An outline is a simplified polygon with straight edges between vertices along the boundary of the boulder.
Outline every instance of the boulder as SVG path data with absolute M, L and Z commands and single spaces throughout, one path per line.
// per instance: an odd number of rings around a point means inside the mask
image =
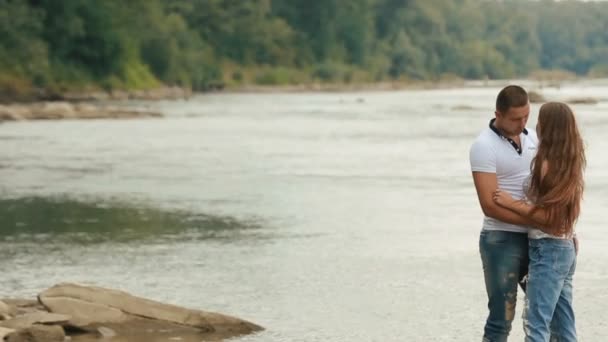
M 32 313 L 40 311 L 47 311 L 37 300 L 21 299 L 3 299 L 4 303 L 8 305 L 9 309 L 9 314 L 12 316 L 24 315 L 25 314 Z
M 598 99 L 590 97 L 574 97 L 576 98 L 571 98 L 566 100 L 565 102 L 571 104 L 596 104 L 600 101 Z
M 250 322 L 222 314 L 189 309 L 134 296 L 122 291 L 98 287 L 64 283 L 48 289 L 39 295 L 39 300 L 50 312 L 68 315 L 71 317 L 69 324 L 83 328 L 94 326 L 106 325 L 114 329 L 122 324 L 130 325 L 134 319 L 139 319 L 142 325 L 153 324 L 149 321 L 162 321 L 177 325 L 195 328 L 203 332 L 209 332 L 238 335 L 251 333 L 262 329 L 261 327 Z
M 67 102 L 43 102 L 41 103 L 33 104 L 31 107 L 31 117 L 27 119 L 38 119 L 42 120 L 49 119 L 59 119 L 74 118 L 75 114 L 73 106 Z
M 15 330 L 13 329 L 8 328 L 0 327 L 0 340 L 2 341 L 6 341 L 7 336 L 15 332 Z
M 542 103 L 546 102 L 546 100 L 544 96 L 539 92 L 531 90 L 531 91 L 528 92 L 528 95 L 530 103 Z
M 0 122 L 5 120 L 8 121 L 12 121 L 23 120 L 28 116 L 30 112 L 25 106 L 17 105 L 0 105 Z
M 29 327 L 11 332 L 2 337 L 4 342 L 63 342 L 66 336 L 62 327 L 58 325 L 44 325 L 36 324 Z
M 97 287 L 65 283 L 57 285 L 40 293 L 36 301 L 20 299 L 3 299 L 0 303 L 0 309 L 5 313 L 6 319 L 0 321 L 0 342 L 58 342 L 73 338 L 85 341 L 116 339 L 123 341 L 158 341 L 177 340 L 200 341 L 201 339 L 217 341 L 262 330 L 260 326 L 231 316 L 180 307 L 134 296 L 121 291 Z
M 472 110 L 475 108 L 469 105 L 457 105 L 452 107 L 452 110 L 457 111 L 467 111 Z
M 129 317 L 122 311 L 113 307 L 85 300 L 63 296 L 61 297 L 44 297 L 41 301 L 46 308 L 51 312 L 64 314 L 70 316 L 68 324 L 74 326 L 83 328 L 96 323 L 123 323 L 127 321 Z
M 73 104 L 69 102 L 37 102 L 39 103 L 7 105 L 0 105 L 0 121 L 35 120 L 81 119 L 120 119 L 141 118 L 162 117 L 161 113 L 152 111 L 145 108 L 113 107 L 83 103 L 84 104 Z
M 37 312 L 29 313 L 17 316 L 13 318 L 0 322 L 0 327 L 15 329 L 22 329 L 27 328 L 35 324 L 65 324 L 70 320 L 70 316 L 59 314 L 50 313 L 48 312 L 39 311 Z
M 0 320 L 4 320 L 9 318 L 11 315 L 11 309 L 7 304 L 2 301 L 0 301 Z

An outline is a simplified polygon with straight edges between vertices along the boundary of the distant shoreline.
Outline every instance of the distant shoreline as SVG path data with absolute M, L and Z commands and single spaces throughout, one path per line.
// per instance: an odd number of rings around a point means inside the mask
M 578 83 L 602 85 L 608 86 L 608 79 L 597 79 L 582 78 L 569 80 L 552 81 L 528 79 L 510 80 L 461 80 L 361 83 L 341 84 L 308 84 L 275 86 L 257 85 L 234 86 L 207 92 L 192 92 L 191 90 L 177 87 L 166 87 L 148 90 L 107 92 L 97 91 L 78 93 L 74 92 L 66 93 L 50 100 L 34 99 L 27 101 L 16 101 L 6 104 L 0 104 L 0 123 L 5 121 L 42 120 L 73 119 L 107 119 L 146 118 L 163 117 L 162 113 L 152 111 L 145 108 L 136 109 L 119 104 L 108 105 L 108 103 L 136 100 L 152 101 L 167 100 L 186 100 L 196 95 L 223 94 L 324 93 L 369 92 L 448 89 L 465 88 L 498 88 L 510 84 L 518 84 L 527 88 L 530 93 L 531 102 L 538 103 L 546 101 L 542 93 L 544 88 L 558 88 Z M 565 102 L 591 104 L 606 100 L 587 97 L 560 99 Z
M 530 90 L 539 90 L 545 88 L 559 88 L 566 85 L 580 83 L 591 84 L 595 83 L 608 85 L 608 79 L 604 78 L 541 79 L 527 78 L 520 78 L 522 79 L 472 80 L 461 79 L 406 81 L 387 81 L 372 83 L 308 83 L 288 85 L 267 85 L 251 84 L 218 86 L 205 91 L 193 91 L 188 88 L 173 86 L 165 86 L 157 88 L 142 90 L 123 90 L 105 91 L 101 90 L 83 91 L 68 91 L 60 94 L 46 95 L 32 95 L 26 98 L 18 98 L 5 95 L 0 97 L 0 105 L 6 105 L 51 102 L 68 102 L 72 103 L 131 100 L 173 100 L 188 99 L 195 95 L 226 93 L 232 94 L 245 93 L 269 93 L 344 92 L 373 91 L 424 90 L 440 89 L 501 87 L 511 84 L 519 84 Z
M 501 79 L 491 80 L 487 79 L 473 80 L 460 79 L 432 81 L 431 80 L 423 81 L 360 83 L 350 83 L 346 84 L 338 83 L 312 83 L 293 85 L 260 85 L 252 84 L 227 87 L 221 90 L 216 90 L 205 92 L 198 92 L 195 94 L 232 93 L 230 94 L 247 93 L 288 93 L 311 92 L 325 92 L 329 93 L 336 92 L 379 91 L 424 90 L 466 88 L 483 88 L 502 87 L 511 84 L 519 84 L 531 90 L 539 90 L 545 88 L 559 88 L 562 86 L 579 83 L 596 83 L 608 85 L 608 79 L 604 78 L 577 78 L 558 80 L 546 79 L 522 78 L 520 79 Z

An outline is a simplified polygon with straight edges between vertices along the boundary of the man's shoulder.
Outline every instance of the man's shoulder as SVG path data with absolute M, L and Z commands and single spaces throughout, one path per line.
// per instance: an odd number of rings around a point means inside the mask
M 483 129 L 473 141 L 472 145 L 494 145 L 498 139 L 495 138 L 497 138 L 496 134 L 488 128 Z
M 484 165 L 495 158 L 497 151 L 497 136 L 488 127 L 486 130 L 482 131 L 472 143 L 469 152 L 469 157 L 472 166 L 474 166 L 474 171 L 481 171 L 475 165 Z

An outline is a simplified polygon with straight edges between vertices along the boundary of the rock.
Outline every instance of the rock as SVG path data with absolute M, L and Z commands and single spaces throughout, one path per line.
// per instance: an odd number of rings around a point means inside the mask
M 88 92 L 67 92 L 63 94 L 63 99 L 70 101 L 103 101 L 107 100 L 111 97 L 107 92 L 99 91 L 92 91 Z
M 536 91 L 529 91 L 528 94 L 529 99 L 530 103 L 541 103 L 546 102 L 546 100 L 544 96 L 540 93 Z
M 5 341 L 6 341 L 6 336 L 11 334 L 12 333 L 16 331 L 13 329 L 8 328 L 0 327 L 0 340 Z
M 0 105 L 0 121 L 33 120 L 72 119 L 100 119 L 133 118 L 158 117 L 162 117 L 161 113 L 143 109 L 138 109 L 115 107 L 109 107 L 90 104 L 74 104 L 67 102 L 40 102 L 27 105 Z
M 260 326 L 237 318 L 215 313 L 189 309 L 133 296 L 125 292 L 97 287 L 84 286 L 75 284 L 59 284 L 39 294 L 38 301 L 15 299 L 2 299 L 3 308 L 14 317 L 0 322 L 0 340 L 10 342 L 56 342 L 68 340 L 75 336 L 80 340 L 112 339 L 116 338 L 122 341 L 181 340 L 198 341 L 202 339 L 218 341 L 262 330 Z M 66 336 L 66 331 L 73 336 Z
M 600 101 L 599 100 L 594 98 L 588 97 L 581 97 L 577 98 L 572 98 L 565 101 L 566 103 L 573 104 L 596 104 Z
M 29 110 L 27 110 L 25 106 L 17 105 L 7 106 L 9 105 L 0 105 L 0 121 L 5 121 L 3 120 L 9 121 L 24 120 L 29 114 Z
M 65 324 L 70 320 L 70 316 L 59 314 L 50 313 L 41 311 L 37 311 L 39 312 L 29 313 L 22 315 L 17 316 L 8 320 L 2 321 L 0 322 L 0 326 L 7 328 L 16 329 L 22 329 L 27 328 L 35 324 Z
M 12 316 L 25 315 L 23 314 L 34 313 L 40 311 L 47 311 L 37 300 L 13 299 L 3 299 L 4 303 L 8 305 L 11 311 L 9 312 Z
M 75 118 L 75 112 L 73 107 L 70 103 L 64 102 L 45 102 L 32 105 L 29 119 L 56 119 Z
M 192 90 L 188 88 L 182 88 L 174 86 L 172 87 L 164 87 L 142 90 L 125 90 L 115 89 L 107 92 L 103 91 L 96 91 L 68 92 L 61 94 L 60 98 L 69 101 L 93 101 L 120 100 L 138 99 L 145 100 L 181 99 L 186 99 L 192 96 Z
M 457 105 L 453 107 L 452 106 L 452 110 L 459 111 L 463 110 L 461 111 L 473 110 L 474 108 L 472 106 L 468 105 Z
M 105 338 L 110 338 L 116 336 L 116 332 L 113 330 L 107 327 L 102 326 L 97 329 L 97 330 L 102 337 Z
M 4 337 L 4 342 L 63 342 L 65 339 L 65 333 L 62 327 L 57 325 L 48 326 L 36 324 L 24 329 L 17 330 L 9 333 Z
M 11 309 L 7 304 L 2 301 L 0 301 L 0 320 L 6 319 L 6 317 L 10 317 L 11 315 Z
M 7 120 L 16 120 L 13 113 L 9 106 L 1 105 L 0 106 L 0 121 Z
M 68 324 L 78 327 L 85 328 L 97 323 L 125 323 L 129 318 L 125 313 L 118 309 L 102 304 L 80 299 L 62 296 L 60 297 L 44 297 L 41 301 L 50 312 L 59 313 L 70 316 Z
M 93 324 L 110 326 L 114 330 L 118 323 L 130 322 L 135 319 L 162 321 L 195 328 L 203 332 L 211 332 L 238 335 L 251 333 L 263 329 L 259 326 L 237 318 L 216 313 L 188 309 L 173 305 L 158 302 L 134 296 L 121 291 L 90 286 L 84 286 L 66 283 L 57 285 L 41 293 L 38 298 L 41 303 L 51 312 L 70 315 L 70 322 L 77 326 L 87 327 Z M 151 324 L 147 320 L 144 324 Z M 115 323 L 110 325 L 105 323 Z
M 79 113 L 93 112 L 97 110 L 98 107 L 94 105 L 87 103 L 79 103 L 75 105 L 74 106 L 74 110 Z
M 128 100 L 129 98 L 129 93 L 125 91 L 119 90 L 114 90 L 109 93 L 110 98 L 111 98 L 115 100 Z

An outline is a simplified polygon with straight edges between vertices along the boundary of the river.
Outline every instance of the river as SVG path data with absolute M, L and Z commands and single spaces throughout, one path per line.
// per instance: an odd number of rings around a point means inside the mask
M 163 119 L 7 122 L 0 127 L 0 297 L 31 297 L 57 282 L 70 281 L 121 289 L 137 295 L 184 306 L 233 315 L 264 326 L 266 331 L 237 340 L 250 342 L 299 341 L 480 341 L 486 313 L 486 297 L 478 249 L 478 236 L 482 220 L 469 169 L 468 152 L 470 144 L 491 118 L 498 87 L 470 87 L 457 89 L 343 93 L 211 94 L 182 101 L 138 102 L 132 105 L 151 107 L 165 114 Z M 608 205 L 608 114 L 607 85 L 579 83 L 557 89 L 544 89 L 546 97 L 560 99 L 578 96 L 594 96 L 603 100 L 596 105 L 574 105 L 588 149 L 587 189 L 578 231 L 582 243 L 575 280 L 575 304 L 580 341 L 598 341 L 608 336 L 608 253 L 607 209 Z M 520 294 L 512 340 L 523 340 L 520 314 L 523 302 Z M 534 127 L 539 105 L 533 105 L 529 127 Z

